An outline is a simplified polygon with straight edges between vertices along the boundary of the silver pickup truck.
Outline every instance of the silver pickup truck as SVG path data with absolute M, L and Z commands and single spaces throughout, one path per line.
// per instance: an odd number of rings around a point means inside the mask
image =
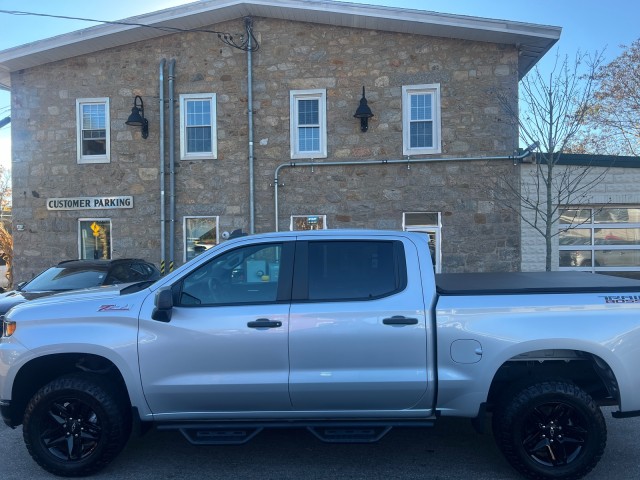
M 578 479 L 590 472 L 605 450 L 606 428 L 600 405 L 616 406 L 614 417 L 640 416 L 640 281 L 583 273 L 434 274 L 426 235 L 402 231 L 330 231 L 263 234 L 233 239 L 211 249 L 155 283 L 102 288 L 45 298 L 14 307 L 4 318 L 0 354 L 0 406 L 4 422 L 12 428 L 22 424 L 26 446 L 37 463 L 50 472 L 64 476 L 88 475 L 101 469 L 121 451 L 132 431 L 141 432 L 150 427 L 179 430 L 194 444 L 243 443 L 265 428 L 306 427 L 321 440 L 336 442 L 366 442 L 378 440 L 393 426 L 430 426 L 440 416 L 468 417 L 481 432 L 491 418 L 495 441 L 513 467 L 529 479 Z

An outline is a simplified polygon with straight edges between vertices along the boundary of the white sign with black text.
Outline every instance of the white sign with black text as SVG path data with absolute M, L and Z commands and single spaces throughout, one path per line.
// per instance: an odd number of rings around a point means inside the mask
M 48 199 L 46 204 L 48 210 L 76 210 L 99 209 L 122 209 L 133 208 L 133 196 L 101 196 L 97 197 L 82 197 L 60 198 L 52 198 Z

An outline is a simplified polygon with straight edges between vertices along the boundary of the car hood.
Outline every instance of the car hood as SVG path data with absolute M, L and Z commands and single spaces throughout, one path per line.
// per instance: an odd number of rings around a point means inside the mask
M 58 292 L 53 291 L 26 292 L 14 290 L 7 292 L 0 297 L 0 315 L 5 314 L 9 309 L 18 304 L 28 301 L 43 297 L 52 295 Z
M 119 296 L 121 290 L 129 284 L 112 286 L 104 286 L 64 292 L 49 292 L 38 297 L 28 299 L 23 297 L 21 301 L 15 301 L 12 306 L 19 304 L 20 309 L 38 305 L 48 304 L 50 305 L 77 301 L 97 299 L 105 299 Z M 0 301 L 0 305 L 6 299 L 2 298 Z M 33 300 L 26 304 L 27 300 Z M 9 297 L 13 299 L 18 297 Z M 26 292 L 17 292 L 20 293 L 28 293 Z

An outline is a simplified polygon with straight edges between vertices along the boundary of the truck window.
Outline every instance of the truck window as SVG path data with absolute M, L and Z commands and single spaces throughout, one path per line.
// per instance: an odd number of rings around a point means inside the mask
M 400 291 L 406 287 L 406 268 L 402 243 L 393 241 L 319 241 L 308 243 L 308 299 L 326 301 L 357 300 L 369 300 L 384 297 Z
M 263 244 L 243 247 L 224 253 L 190 273 L 183 281 L 180 296 L 180 305 L 187 306 L 202 305 L 245 304 L 275 302 L 277 298 L 278 285 L 282 244 Z

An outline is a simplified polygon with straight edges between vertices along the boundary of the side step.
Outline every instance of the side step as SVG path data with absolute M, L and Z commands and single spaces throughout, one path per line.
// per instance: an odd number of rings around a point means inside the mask
M 187 440 L 190 443 L 194 445 L 240 445 L 248 442 L 264 429 L 260 428 L 237 428 L 233 429 L 225 428 L 201 428 L 196 427 L 192 428 L 180 428 L 179 430 Z
M 354 426 L 352 427 L 306 427 L 310 432 L 321 441 L 328 443 L 373 443 L 378 441 L 386 435 L 390 431 L 392 427 L 388 426 L 382 427 L 362 427 Z

